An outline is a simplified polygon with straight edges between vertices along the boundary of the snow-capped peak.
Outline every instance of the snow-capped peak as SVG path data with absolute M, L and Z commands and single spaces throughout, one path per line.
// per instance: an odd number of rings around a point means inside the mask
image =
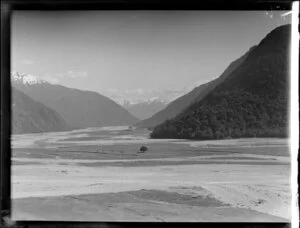
M 15 71 L 11 73 L 11 77 L 14 82 L 26 84 L 32 85 L 33 84 L 40 84 L 45 83 L 45 81 L 41 79 L 37 76 L 29 74 L 19 73 Z

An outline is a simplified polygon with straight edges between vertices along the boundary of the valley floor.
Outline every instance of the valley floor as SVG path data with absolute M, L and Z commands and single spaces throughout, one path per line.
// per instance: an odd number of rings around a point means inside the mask
M 164 140 L 160 141 L 151 141 L 146 139 L 147 132 L 128 133 L 120 130 L 96 134 L 93 130 L 93 136 L 89 133 L 76 132 L 53 134 L 40 136 L 20 135 L 14 140 L 12 176 L 13 220 L 114 221 L 159 221 L 252 222 L 272 222 L 289 221 L 291 213 L 290 208 L 290 160 L 287 139 L 249 139 L 237 140 L 196 142 Z M 145 153 L 137 153 L 135 149 L 142 143 L 148 145 L 150 150 Z M 78 140 L 69 140 L 74 136 L 86 138 Z M 99 135 L 100 141 L 95 140 L 95 135 Z M 126 136 L 130 138 L 124 143 Z M 140 143 L 135 142 L 140 139 Z

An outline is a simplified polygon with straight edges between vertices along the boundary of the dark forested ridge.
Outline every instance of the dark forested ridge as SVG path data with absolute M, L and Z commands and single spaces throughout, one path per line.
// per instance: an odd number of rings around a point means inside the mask
M 288 103 L 289 91 L 288 92 L 289 77 L 290 25 L 284 25 L 275 29 L 266 36 L 256 47 L 252 48 L 243 62 L 232 72 L 226 78 L 204 97 L 193 104 L 183 112 L 178 115 L 173 119 L 166 121 L 160 125 L 156 126 L 151 134 L 151 138 L 175 138 L 198 139 L 217 139 L 247 137 L 286 137 L 288 128 Z
M 57 112 L 47 107 L 43 104 L 34 100 L 23 92 L 15 88 L 12 88 L 12 133 L 16 134 L 29 133 L 35 133 L 55 131 L 64 131 L 71 130 L 70 126 L 63 120 Z

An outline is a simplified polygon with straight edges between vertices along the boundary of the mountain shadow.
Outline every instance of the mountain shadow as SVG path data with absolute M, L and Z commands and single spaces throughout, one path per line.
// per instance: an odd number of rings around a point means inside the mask
M 23 92 L 15 88 L 12 88 L 12 134 L 33 133 L 47 132 L 58 131 L 64 131 L 71 130 L 71 128 L 61 116 L 55 111 L 47 107 L 43 104 L 34 100 Z
M 61 85 L 53 84 L 44 81 L 40 83 L 28 84 L 15 81 L 13 85 L 35 100 L 40 102 L 57 112 L 67 123 L 69 125 L 74 128 L 83 128 L 109 126 L 126 125 L 132 125 L 140 120 L 131 114 L 121 106 L 112 100 L 96 92 L 86 91 L 66 87 Z

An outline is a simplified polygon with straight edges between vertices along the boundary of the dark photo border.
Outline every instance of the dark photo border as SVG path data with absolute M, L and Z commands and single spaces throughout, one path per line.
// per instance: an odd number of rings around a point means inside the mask
M 291 10 L 293 0 L 236 0 L 193 1 L 185 0 L 179 1 L 161 0 L 146 1 L 130 0 L 100 0 L 96 1 L 86 0 L 81 0 L 77 1 L 73 0 L 53 0 L 55 1 L 45 0 L 36 1 L 20 0 L 5 0 L 1 2 L 1 134 L 0 181 L 0 216 L 1 222 L 0 227 L 26 227 L 30 228 L 45 227 L 128 227 L 198 227 L 202 226 L 221 227 L 225 226 L 236 227 L 290 227 L 291 223 L 193 223 L 168 223 L 146 222 L 74 222 L 70 221 L 66 222 L 42 221 L 10 221 L 11 209 L 11 150 L 10 145 L 11 125 L 11 96 L 10 73 L 10 51 L 11 17 L 14 10 L 274 10 Z

